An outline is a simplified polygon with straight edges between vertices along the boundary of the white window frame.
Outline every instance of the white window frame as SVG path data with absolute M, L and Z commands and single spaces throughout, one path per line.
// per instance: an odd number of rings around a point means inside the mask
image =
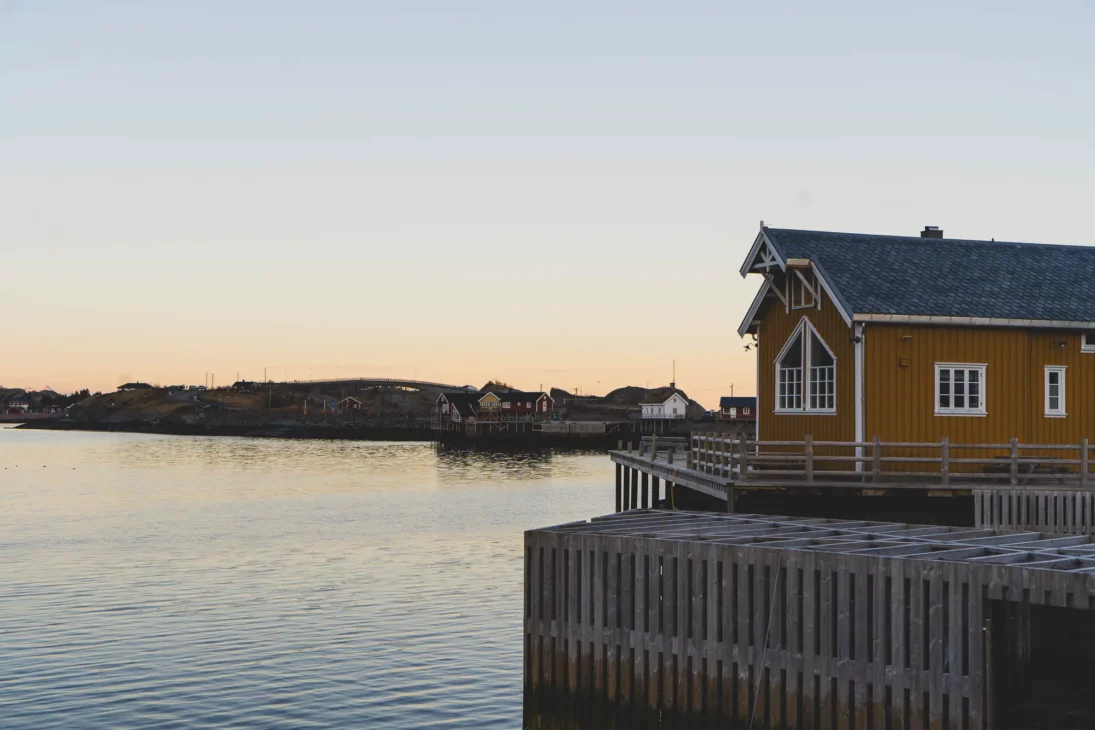
M 987 409 L 986 378 L 987 364 L 981 363 L 962 363 L 936 362 L 934 370 L 935 385 L 934 390 L 934 412 L 936 416 L 962 416 L 983 417 L 987 416 Z M 951 404 L 953 404 L 954 392 L 954 371 L 958 370 L 978 372 L 979 400 L 978 406 L 974 408 L 967 407 L 957 408 L 952 406 L 944 408 L 940 406 L 940 373 L 943 369 L 950 371 L 949 379 Z M 968 377 L 964 374 L 964 381 L 968 384 Z M 968 405 L 968 388 L 966 394 Z
M 837 358 L 827 343 L 808 318 L 804 316 L 794 330 L 775 359 L 775 404 L 774 412 L 778 414 L 814 414 L 835 415 L 836 409 Z M 811 382 L 812 360 L 811 336 L 816 337 L 829 354 L 833 361 L 832 395 L 833 407 L 811 408 L 810 404 L 812 392 Z M 802 335 L 802 362 L 798 368 L 786 368 L 786 370 L 797 371 L 801 395 L 800 407 L 794 408 L 781 407 L 780 401 L 781 371 L 785 370 L 780 365 L 795 339 Z
M 1044 371 L 1044 411 L 1046 417 L 1057 418 L 1062 418 L 1067 417 L 1065 395 L 1066 397 L 1066 366 L 1045 366 Z M 1052 409 L 1050 405 L 1050 377 L 1051 373 L 1058 375 L 1058 408 Z
M 1081 333 L 1081 352 L 1088 353 L 1095 353 L 1095 331 L 1085 331 Z

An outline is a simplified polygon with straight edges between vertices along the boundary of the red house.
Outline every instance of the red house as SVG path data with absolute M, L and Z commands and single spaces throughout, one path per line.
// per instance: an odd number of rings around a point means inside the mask
M 757 401 L 756 397 L 722 397 L 720 400 L 720 407 L 717 417 L 721 420 L 750 421 L 755 421 L 757 412 Z
M 553 410 L 554 402 L 550 395 L 544 392 L 521 392 L 516 391 L 497 395 L 501 401 L 501 420 L 541 420 L 549 417 Z

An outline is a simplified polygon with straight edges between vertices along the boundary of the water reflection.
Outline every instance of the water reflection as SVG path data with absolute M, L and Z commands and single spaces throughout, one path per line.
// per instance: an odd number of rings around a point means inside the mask
M 319 727 L 356 728 L 514 728 L 522 723 L 522 534 L 525 529 L 603 514 L 612 509 L 612 464 L 599 455 L 489 454 L 439 450 L 428 444 L 148 436 L 132 434 L 1 431 L 0 442 L 0 725 L 6 728 Z

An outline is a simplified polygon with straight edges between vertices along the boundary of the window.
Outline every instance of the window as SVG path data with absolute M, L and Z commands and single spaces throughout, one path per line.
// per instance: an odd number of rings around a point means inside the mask
M 1095 332 L 1085 332 L 1082 336 L 1081 352 L 1095 353 Z
M 507 409 L 511 408 L 511 403 L 509 402 L 503 402 L 502 404 L 502 408 Z
M 801 309 L 813 307 L 815 303 L 814 295 L 811 289 L 815 291 L 817 287 L 816 280 L 812 273 L 808 274 L 803 274 L 796 270 L 790 274 L 791 282 L 791 305 L 793 309 Z M 803 280 L 804 276 L 809 282 L 809 288 Z
M 830 410 L 835 408 L 835 360 L 815 333 L 811 338 L 811 348 L 809 362 L 809 409 L 814 410 Z
M 936 407 L 935 411 L 937 415 L 986 415 L 984 390 L 986 366 L 982 364 L 964 364 L 936 363 Z
M 807 319 L 803 319 L 777 360 L 777 412 L 801 411 L 835 413 L 835 381 L 836 364 L 835 357 Z M 807 376 L 804 382 L 804 372 Z
M 1065 378 L 1066 368 L 1062 366 L 1045 366 L 1045 416 L 1050 417 L 1066 417 L 1065 402 Z
M 802 335 L 801 330 L 794 335 L 793 339 L 782 358 L 778 362 L 778 391 L 777 410 L 802 410 Z

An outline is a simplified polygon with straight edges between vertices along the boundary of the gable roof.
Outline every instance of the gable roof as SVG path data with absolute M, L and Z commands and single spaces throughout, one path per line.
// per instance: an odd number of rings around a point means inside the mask
M 678 391 L 674 391 L 662 401 L 658 402 L 641 402 L 639 406 L 663 405 L 671 400 L 675 397 L 679 397 L 687 405 L 689 405 L 689 399 L 680 392 Z
M 757 401 L 757 397 L 732 397 L 724 396 L 720 398 L 720 408 L 741 408 L 756 407 Z
M 480 393 L 456 392 L 443 392 L 438 398 L 439 402 L 442 397 L 455 406 L 470 404 L 477 404 L 480 397 Z
M 1095 247 L 862 234 L 770 228 L 764 226 L 741 272 L 748 273 L 759 248 L 771 249 L 761 266 L 787 268 L 788 260 L 808 259 L 838 305 L 857 321 L 928 322 L 1013 326 L 1086 327 L 1095 325 L 1095 254 Z
M 453 401 L 452 404 L 454 410 L 464 418 L 476 417 L 477 413 L 474 402 L 463 400 Z
M 543 397 L 551 398 L 547 393 L 541 392 L 510 391 L 510 392 L 497 394 L 502 402 L 534 402 Z

